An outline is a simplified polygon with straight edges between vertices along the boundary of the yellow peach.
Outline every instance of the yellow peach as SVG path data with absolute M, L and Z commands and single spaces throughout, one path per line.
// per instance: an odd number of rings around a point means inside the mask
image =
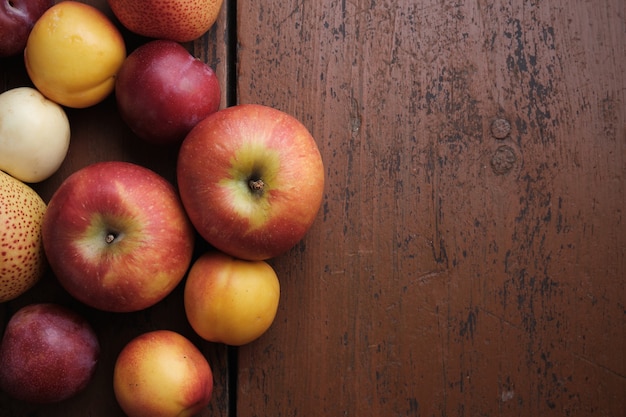
M 123 37 L 117 28 L 104 13 L 92 6 L 74 1 L 63 1 L 48 9 L 35 24 L 29 36 L 24 54 L 25 63 L 28 74 L 36 88 L 49 99 L 67 107 L 82 108 L 94 105 L 105 99 L 114 89 L 116 76 L 126 56 L 126 49 Z
M 280 295 L 279 281 L 273 268 L 266 261 L 250 261 L 238 259 L 219 252 L 210 252 L 203 255 L 196 260 L 189 271 L 184 290 L 184 303 L 187 319 L 197 334 L 206 340 L 236 346 L 244 345 L 258 338 L 268 330 L 276 316 Z
M 213 378 L 211 369 L 205 357 L 190 340 L 178 333 L 168 330 L 157 330 L 142 334 L 129 342 L 119 354 L 114 367 L 113 383 L 116 400 L 124 412 L 130 417 L 187 417 L 195 415 L 208 405 L 213 391 Z

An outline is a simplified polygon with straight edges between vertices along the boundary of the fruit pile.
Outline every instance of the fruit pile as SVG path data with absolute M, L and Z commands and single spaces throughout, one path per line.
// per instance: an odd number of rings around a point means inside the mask
M 313 224 L 321 204 L 324 186 L 324 167 L 316 142 L 303 124 L 283 111 L 253 103 L 221 108 L 220 80 L 207 64 L 193 57 L 182 44 L 204 35 L 216 21 L 223 0 L 106 0 L 117 22 L 93 6 L 74 1 L 18 0 L 0 3 L 0 58 L 22 54 L 31 84 L 0 93 L 0 303 L 21 297 L 49 270 L 70 296 L 87 307 L 110 313 L 140 311 L 163 301 L 178 285 L 184 285 L 184 313 L 191 327 L 203 340 L 237 346 L 250 343 L 267 331 L 276 316 L 280 294 L 279 279 L 267 260 L 286 253 L 301 240 Z M 69 308 L 49 302 L 24 306 L 9 319 L 0 346 L 0 390 L 20 400 L 43 403 L 56 402 L 75 396 L 89 384 L 98 363 L 101 343 L 87 321 Z M 214 381 L 209 363 L 195 345 L 179 333 L 163 329 L 140 334 L 123 348 L 116 361 L 112 382 L 117 401 L 128 417 L 194 415 L 210 402 Z M 146 167 L 125 161 L 101 161 L 82 168 L 66 177 L 47 203 L 28 185 L 46 180 L 59 169 L 68 153 L 72 129 L 64 109 L 82 109 L 96 105 L 113 94 L 121 118 L 140 141 L 152 146 L 177 145 L 175 185 Z M 147 38 L 129 54 L 119 27 Z M 194 256 L 197 238 L 205 240 L 211 250 Z

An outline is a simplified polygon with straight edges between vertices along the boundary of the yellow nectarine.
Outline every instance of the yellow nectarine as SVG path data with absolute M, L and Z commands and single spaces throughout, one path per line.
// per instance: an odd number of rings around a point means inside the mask
M 26 69 L 35 87 L 50 100 L 69 107 L 82 108 L 91 106 L 103 100 L 113 91 L 115 84 L 115 77 L 126 56 L 125 42 L 117 27 L 99 10 L 92 6 L 74 1 L 63 1 L 48 9 L 35 24 L 29 36 L 24 54 Z
M 184 291 L 184 302 L 187 318 L 195 332 L 206 340 L 236 346 L 246 344 L 256 339 L 266 332 L 273 322 L 277 312 L 280 294 L 279 280 L 273 268 L 266 261 L 249 261 L 234 258 L 220 252 L 211 252 L 203 255 L 195 261 L 189 272 Z
M 113 383 L 115 397 L 123 411 L 130 417 L 187 417 L 195 415 L 208 405 L 213 391 L 213 378 L 211 369 L 205 357 L 190 340 L 178 333 L 167 330 L 159 330 L 145 333 L 132 340 L 122 349 L 115 363 Z

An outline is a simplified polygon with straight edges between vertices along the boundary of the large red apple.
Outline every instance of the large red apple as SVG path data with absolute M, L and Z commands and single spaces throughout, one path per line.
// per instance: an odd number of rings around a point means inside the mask
M 109 5 L 115 15 L 124 26 L 131 31 L 140 35 L 152 38 L 173 40 L 179 42 L 186 42 L 194 40 L 201 36 L 211 28 L 217 19 L 223 0 L 108 0 Z
M 316 142 L 304 125 L 292 116 L 271 107 L 253 104 L 243 104 L 218 111 L 196 125 L 183 141 L 178 157 L 177 174 L 179 191 L 186 210 L 195 228 L 204 239 L 216 248 L 235 257 L 250 260 L 262 260 L 274 257 L 288 250 L 301 240 L 312 225 L 320 208 L 324 187 L 324 167 Z
M 55 0 L 2 0 L 0 3 L 0 57 L 6 57 L 19 54 L 23 52 L 27 42 L 28 37 L 35 23 L 48 8 L 55 4 Z
M 96 334 L 87 321 L 75 312 L 57 304 L 42 303 L 29 305 L 17 311 L 8 322 L 0 347 L 0 389 L 15 398 L 26 401 L 41 403 L 57 402 L 72 397 L 85 388 L 91 380 L 95 372 L 100 352 L 100 347 Z
M 183 278 L 191 262 L 194 240 L 194 232 L 173 186 L 157 173 L 136 164 L 118 161 L 95 163 L 76 171 L 64 181 L 50 199 L 43 221 L 42 230 L 44 249 L 52 270 L 64 288 L 77 299 L 88 305 L 105 311 L 122 312 L 137 311 L 153 305 L 169 294 Z
M 203 62 L 193 56 L 176 41 L 156 40 L 142 45 L 132 52 L 125 60 L 117 76 L 115 92 L 119 111 L 122 118 L 139 137 L 147 141 L 159 144 L 176 143 L 182 141 L 186 134 L 200 121 L 219 109 L 221 94 L 219 81 L 213 70 Z

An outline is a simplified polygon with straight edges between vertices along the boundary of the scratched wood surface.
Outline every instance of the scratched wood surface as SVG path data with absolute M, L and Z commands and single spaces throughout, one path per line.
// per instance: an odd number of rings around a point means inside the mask
M 265 1 L 254 0 L 237 4 L 239 44 L 237 85 L 240 102 L 263 102 L 295 114 L 309 126 L 320 145 L 326 163 L 328 184 L 322 212 L 312 232 L 300 247 L 276 263 L 284 281 L 283 303 L 276 324 L 266 338 L 240 350 L 236 415 L 243 416 L 619 416 L 626 407 L 625 320 L 626 231 L 624 223 L 626 159 L 626 17 L 624 1 L 452 1 L 428 0 L 282 1 L 279 8 Z
M 275 324 L 263 338 L 238 350 L 202 342 L 192 333 L 181 312 L 181 288 L 156 307 L 136 314 L 113 315 L 92 311 L 73 302 L 49 276 L 30 293 L 0 307 L 0 328 L 19 306 L 38 300 L 57 300 L 74 306 L 91 320 L 102 338 L 103 358 L 94 383 L 79 397 L 51 407 L 22 404 L 0 394 L 0 416 L 122 416 L 113 399 L 109 380 L 115 356 L 129 338 L 147 329 L 173 328 L 189 336 L 208 356 L 216 377 L 216 394 L 203 416 L 621 416 L 626 407 L 625 320 L 626 236 L 622 219 L 626 198 L 626 7 L 621 0 L 485 1 L 283 1 L 279 3 L 227 1 L 216 28 L 188 47 L 217 70 L 226 91 L 223 106 L 245 101 L 271 105 L 299 117 L 317 138 L 326 166 L 327 190 L 317 222 L 300 246 L 272 261 L 282 282 L 282 300 Z M 149 166 L 173 181 L 173 149 L 145 148 L 121 123 L 111 99 L 91 109 L 69 112 L 73 128 L 71 153 L 59 173 L 35 188 L 47 199 L 68 174 L 94 160 L 125 159 Z M 2 90 L 27 83 L 20 60 L 0 60 Z M 107 11 L 105 0 L 86 1 Z

